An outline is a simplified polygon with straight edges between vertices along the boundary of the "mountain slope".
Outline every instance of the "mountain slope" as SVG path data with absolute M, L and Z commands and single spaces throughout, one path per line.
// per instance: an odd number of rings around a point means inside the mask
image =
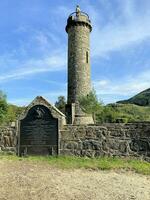
M 138 94 L 127 100 L 118 101 L 117 103 L 126 104 L 134 104 L 142 106 L 150 106 L 150 88 L 148 89 L 147 89 L 143 91 Z

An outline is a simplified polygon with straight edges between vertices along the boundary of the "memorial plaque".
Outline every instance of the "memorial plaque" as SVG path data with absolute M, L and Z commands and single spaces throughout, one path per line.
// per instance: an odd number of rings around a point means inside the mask
M 54 118 L 51 113 L 49 109 L 46 106 L 42 105 L 36 105 L 31 108 L 24 119 L 20 120 L 20 127 L 19 148 L 19 155 L 23 155 L 27 154 L 34 155 L 50 155 L 55 154 L 55 156 L 58 152 L 58 119 Z

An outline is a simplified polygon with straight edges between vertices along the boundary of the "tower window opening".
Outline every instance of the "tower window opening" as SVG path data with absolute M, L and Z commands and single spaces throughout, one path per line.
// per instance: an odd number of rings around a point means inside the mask
M 90 62 L 89 61 L 88 55 L 88 51 L 86 51 L 86 63 Z

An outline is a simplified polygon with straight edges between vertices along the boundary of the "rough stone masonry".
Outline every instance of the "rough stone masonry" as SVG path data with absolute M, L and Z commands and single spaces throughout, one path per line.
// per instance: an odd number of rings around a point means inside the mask
M 59 155 L 71 155 L 80 156 L 95 157 L 104 156 L 135 157 L 140 158 L 146 160 L 150 163 L 150 122 L 143 122 L 139 123 L 130 123 L 124 124 L 114 123 L 110 123 L 98 125 L 84 125 L 80 126 L 74 125 L 75 126 L 69 125 L 65 125 L 60 128 L 59 132 L 60 136 L 59 147 Z M 3 152 L 15 153 L 16 151 L 17 130 L 13 127 L 0 127 L 0 151 Z
M 90 33 L 92 30 L 91 22 L 88 15 L 80 10 L 79 6 L 77 6 L 76 12 L 72 13 L 68 18 L 66 27 L 66 31 L 68 34 L 68 96 L 66 109 L 67 119 L 67 123 L 72 124 L 94 124 L 93 119 L 91 115 L 88 115 L 83 112 L 80 108 L 79 101 L 78 103 L 78 98 L 83 95 L 84 96 L 88 95 L 90 93 L 91 89 L 91 83 L 90 62 Z
M 17 147 L 17 131 L 15 126 L 2 126 L 4 127 L 0 127 L 0 152 L 6 152 L 12 154 L 12 153 L 16 153 Z
M 66 155 L 86 156 L 90 157 L 109 156 L 116 156 L 137 157 L 146 160 L 150 162 L 150 122 L 145 123 L 144 121 L 140 123 L 126 123 L 128 124 L 111 123 L 103 124 L 95 126 L 96 125 L 70 126 L 65 126 L 61 133 L 60 150 L 60 154 Z

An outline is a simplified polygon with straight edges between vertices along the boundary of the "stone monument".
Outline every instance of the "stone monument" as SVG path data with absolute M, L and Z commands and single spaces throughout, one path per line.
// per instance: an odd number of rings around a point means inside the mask
M 88 95 L 91 90 L 91 86 L 90 65 L 90 33 L 92 30 L 91 22 L 88 15 L 80 10 L 79 6 L 77 6 L 76 11 L 70 15 L 67 21 L 66 31 L 68 34 L 68 96 L 66 108 L 66 113 L 68 121 L 68 123 L 73 124 L 92 124 L 94 123 L 91 115 L 88 115 L 83 112 L 80 107 L 79 102 L 78 100 L 80 96 L 84 96 Z
M 65 115 L 59 111 L 56 107 L 47 102 L 43 97 L 39 96 L 35 98 L 35 99 L 26 109 L 22 114 L 19 119 L 18 122 L 18 154 L 19 156 L 26 155 L 57 155 L 59 150 L 59 131 L 61 128 L 65 123 Z

